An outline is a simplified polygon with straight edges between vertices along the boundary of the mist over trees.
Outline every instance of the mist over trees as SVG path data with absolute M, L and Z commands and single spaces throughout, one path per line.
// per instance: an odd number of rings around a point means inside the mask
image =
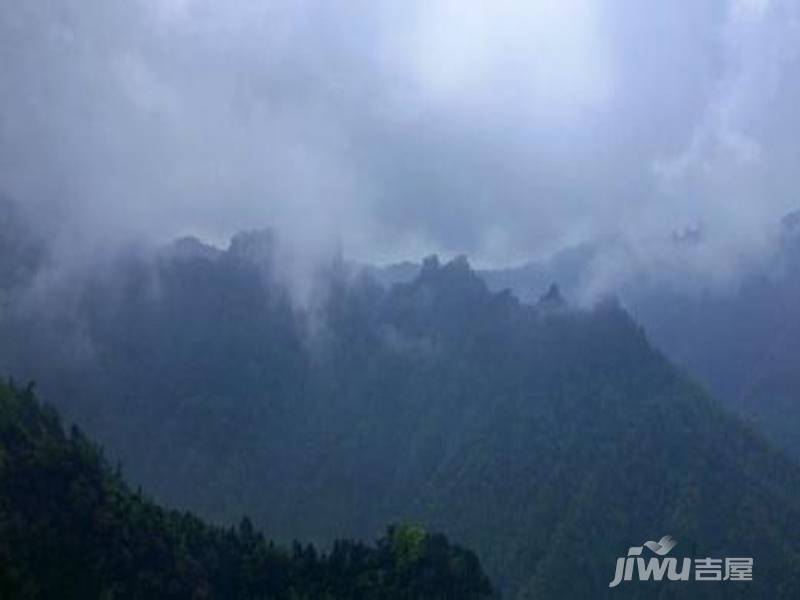
M 21 0 L 0 2 L 0 599 L 125 598 L 327 600 L 532 600 L 601 598 L 800 599 L 800 215 L 797 192 L 800 187 L 800 3 L 796 0 L 619 1 L 285 0 Z M 725 564 L 718 581 L 680 581 L 658 569 L 708 560 Z
M 626 272 L 616 283 L 616 292 L 622 303 L 645 328 L 649 338 L 675 362 L 686 369 L 710 390 L 717 399 L 767 435 L 772 442 L 796 457 L 800 456 L 800 437 L 797 432 L 800 421 L 800 382 L 797 378 L 796 359 L 800 350 L 797 345 L 800 320 L 800 234 L 797 212 L 791 212 L 781 220 L 773 254 L 761 259 L 732 278 L 721 281 L 706 277 L 692 277 L 684 272 L 657 272 L 645 266 L 638 271 Z M 533 261 L 517 267 L 479 270 L 479 274 L 493 291 L 510 289 L 521 298 L 532 302 L 551 281 L 558 281 L 566 297 L 592 303 L 598 297 L 591 291 L 608 287 L 608 283 L 597 283 L 610 256 L 620 256 L 617 266 L 626 264 L 625 253 L 599 243 L 565 249 L 546 261 Z M 369 269 L 371 274 L 386 285 L 412 280 L 420 270 L 419 263 L 406 263 Z M 696 251 L 690 246 L 702 243 L 702 234 L 697 229 L 692 236 L 676 236 L 674 252 L 678 254 Z
M 326 548 L 337 538 L 377 539 L 388 522 L 416 522 L 474 550 L 504 598 L 585 597 L 607 588 L 614 561 L 647 530 L 669 531 L 689 556 L 755 555 L 759 576 L 746 587 L 700 587 L 697 597 L 795 597 L 798 549 L 785 534 L 800 527 L 800 470 L 653 347 L 639 324 L 611 297 L 590 310 L 571 307 L 557 287 L 542 290 L 542 299 L 528 305 L 509 292 L 493 292 L 463 257 L 448 262 L 427 258 L 413 279 L 388 288 L 337 257 L 320 266 L 305 303 L 297 303 L 282 272 L 273 232 L 238 234 L 224 251 L 189 238 L 150 252 L 123 253 L 80 280 L 66 312 L 46 311 L 3 321 L 4 361 L 20 377 L 35 377 L 44 396 L 105 446 L 112 460 L 121 462 L 128 478 L 165 505 L 191 510 L 217 523 L 233 523 L 246 513 L 270 537 L 284 543 L 301 538 Z M 61 345 L 51 345 L 56 324 Z

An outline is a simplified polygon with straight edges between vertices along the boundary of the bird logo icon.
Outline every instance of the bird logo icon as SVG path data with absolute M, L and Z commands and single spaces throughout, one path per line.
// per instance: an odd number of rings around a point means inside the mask
M 664 535 L 658 542 L 652 541 L 648 541 L 644 543 L 644 546 L 648 548 L 657 555 L 663 556 L 670 552 L 677 544 L 677 541 L 668 535 Z

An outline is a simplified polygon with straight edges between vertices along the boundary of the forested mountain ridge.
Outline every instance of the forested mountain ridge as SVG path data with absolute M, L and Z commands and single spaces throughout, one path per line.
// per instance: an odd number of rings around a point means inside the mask
M 328 552 L 320 553 L 311 545 L 294 544 L 290 551 L 273 545 L 244 518 L 238 528 L 211 527 L 190 514 L 163 509 L 128 488 L 118 473 L 111 470 L 97 447 L 74 428 L 66 435 L 54 410 L 38 405 L 30 387 L 22 390 L 0 382 L 0 597 L 7 599 L 173 598 L 288 599 L 360 599 L 392 600 L 489 598 L 492 590 L 474 554 L 451 545 L 442 535 L 431 535 L 417 527 L 392 527 L 375 547 L 348 541 L 336 541 Z
M 279 539 L 303 538 L 324 543 L 338 537 L 374 537 L 386 522 L 417 521 L 475 549 L 491 576 L 509 598 L 605 597 L 616 559 L 631 546 L 670 533 L 686 556 L 754 556 L 755 581 L 733 585 L 633 584 L 613 591 L 621 596 L 789 598 L 797 596 L 798 542 L 788 533 L 800 530 L 800 477 L 797 466 L 722 408 L 650 344 L 640 326 L 611 298 L 591 310 L 569 309 L 554 288 L 538 305 L 523 304 L 509 292 L 492 293 L 463 258 L 444 264 L 430 257 L 412 281 L 385 289 L 336 260 L 318 274 L 319 294 L 307 305 L 298 305 L 280 275 L 268 235 L 248 234 L 217 253 L 191 242 L 152 257 L 132 257 L 90 280 L 81 293 L 72 326 L 91 341 L 93 359 L 57 370 L 41 368 L 38 377 L 68 414 L 97 435 L 138 483 L 170 505 L 189 507 L 214 520 L 229 521 L 246 512 Z M 33 364 L 43 355 L 34 328 L 16 327 L 17 357 Z
M 747 274 L 733 289 L 686 294 L 674 289 L 643 288 L 631 295 L 631 309 L 638 318 L 647 323 L 651 336 L 674 360 L 688 369 L 731 408 L 766 434 L 769 439 L 800 460 L 800 371 L 797 366 L 800 349 L 800 236 L 799 213 L 792 213 L 785 218 L 778 252 L 767 268 Z
M 686 274 L 666 276 L 650 272 L 634 273 L 619 281 L 617 292 L 625 306 L 646 329 L 651 340 L 678 364 L 684 366 L 724 404 L 752 423 L 777 445 L 800 459 L 800 372 L 796 367 L 800 336 L 800 210 L 785 215 L 780 224 L 774 250 L 760 261 L 746 255 L 727 267 L 739 274 L 724 285 Z M 581 295 L 609 262 L 609 256 L 618 256 L 614 264 L 625 270 L 627 249 L 596 243 L 567 248 L 546 260 L 503 269 L 487 269 L 477 272 L 491 290 L 511 289 L 519 297 L 532 302 L 550 281 L 558 281 L 568 296 Z M 369 272 L 386 285 L 413 280 L 421 268 L 420 264 L 406 262 L 381 268 L 368 268 Z M 680 256 L 689 261 L 694 251 L 703 252 L 702 228 L 673 235 L 673 260 Z

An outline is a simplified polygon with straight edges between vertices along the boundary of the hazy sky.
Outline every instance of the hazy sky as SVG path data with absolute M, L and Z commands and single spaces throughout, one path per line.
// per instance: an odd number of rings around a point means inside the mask
M 430 251 L 471 254 L 480 263 L 511 263 L 585 239 L 623 239 L 628 255 L 655 266 L 671 251 L 673 233 L 700 226 L 704 240 L 689 258 L 702 268 L 715 269 L 748 251 L 761 249 L 779 216 L 799 206 L 800 112 L 800 4 L 776 0 L 590 1 L 350 0 L 346 2 L 293 0 L 12 0 L 0 4 L 0 192 L 58 224 L 65 239 L 104 243 L 144 235 L 158 240 L 190 232 L 221 241 L 236 229 L 275 226 L 300 245 L 341 243 L 348 255 L 364 259 L 416 258 Z

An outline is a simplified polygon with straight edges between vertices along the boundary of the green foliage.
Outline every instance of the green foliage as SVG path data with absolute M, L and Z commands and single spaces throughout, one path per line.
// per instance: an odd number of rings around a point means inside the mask
M 603 598 L 616 558 L 629 547 L 668 533 L 680 541 L 677 552 L 754 557 L 756 574 L 752 585 L 705 587 L 691 597 L 799 598 L 796 572 L 800 543 L 790 533 L 800 531 L 800 474 L 796 465 L 772 448 L 651 347 L 640 327 L 613 300 L 587 311 L 565 308 L 554 290 L 540 307 L 523 305 L 508 293 L 491 294 L 463 259 L 442 265 L 429 259 L 416 280 L 385 290 L 335 264 L 317 282 L 322 291 L 305 309 L 292 305 L 271 256 L 251 256 L 267 245 L 250 238 L 224 252 L 197 251 L 119 264 L 113 273 L 94 277 L 78 302 L 80 331 L 91 338 L 96 359 L 62 371 L 45 368 L 43 388 L 65 413 L 99 438 L 132 478 L 169 505 L 187 507 L 216 522 L 232 522 L 245 513 L 284 544 L 296 537 L 325 542 L 341 537 L 374 538 L 387 522 L 417 522 L 477 551 L 486 570 L 507 598 Z M 329 558 L 365 586 L 390 580 L 362 567 L 378 555 L 394 560 L 391 580 L 418 595 L 420 582 L 440 582 L 436 573 L 471 574 L 477 561 L 457 552 L 448 556 L 438 538 L 412 529 L 393 534 L 371 554 L 364 548 L 334 545 Z M 295 545 L 287 560 L 301 570 L 319 560 L 322 553 Z M 260 573 L 258 554 L 237 566 L 236 573 Z M 23 342 L 36 336 L 19 335 L 14 351 L 35 361 Z M 632 586 L 618 593 L 641 597 L 662 592 Z M 234 539 L 251 540 L 254 527 L 243 523 Z
M 397 557 L 400 567 L 404 568 L 419 561 L 420 557 L 425 552 L 425 543 L 427 540 L 427 535 L 424 529 L 420 527 L 410 526 L 406 526 L 390 532 L 390 540 L 392 553 Z
M 118 599 L 130 598 L 341 599 L 488 599 L 492 590 L 473 553 L 451 546 L 445 538 L 416 529 L 414 553 L 398 552 L 400 535 L 408 528 L 391 528 L 374 548 L 350 541 L 337 541 L 328 554 L 296 543 L 290 553 L 267 541 L 246 517 L 236 530 L 210 526 L 187 513 L 165 510 L 131 491 L 107 465 L 100 451 L 75 428 L 66 436 L 56 413 L 36 403 L 31 387 L 19 391 L 12 384 L 0 386 L 0 592 L 1 598 Z

